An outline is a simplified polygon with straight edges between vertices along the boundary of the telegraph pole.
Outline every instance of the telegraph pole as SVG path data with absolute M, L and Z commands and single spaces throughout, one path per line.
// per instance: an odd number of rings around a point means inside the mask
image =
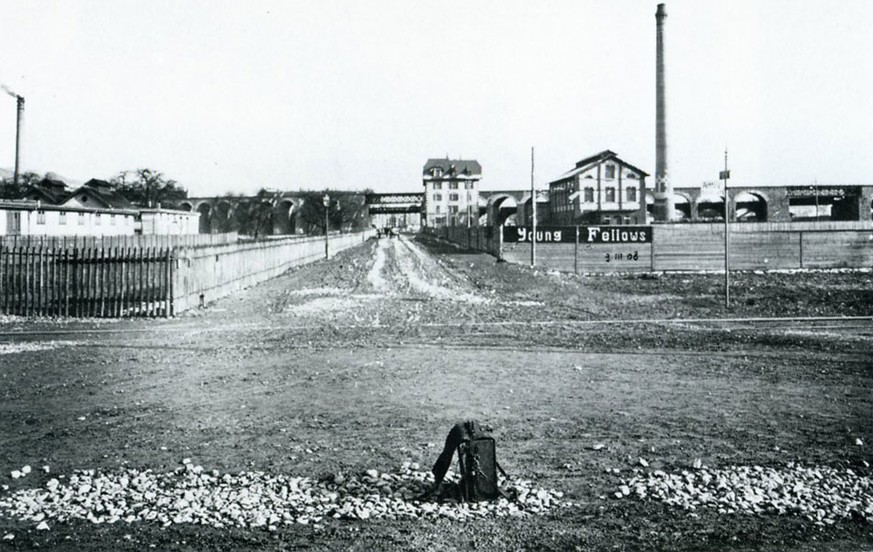
M 728 162 L 727 158 L 728 154 L 726 147 L 725 152 L 725 169 L 721 171 L 719 177 L 724 181 L 724 229 L 725 273 L 725 279 L 724 283 L 725 291 L 725 308 L 729 308 L 730 304 L 729 277 L 730 268 L 729 257 L 729 201 L 727 182 L 730 176 L 730 172 L 728 169 Z
M 531 147 L 531 231 L 531 267 L 536 266 L 536 228 L 537 224 L 536 209 L 536 194 L 534 182 L 534 147 Z

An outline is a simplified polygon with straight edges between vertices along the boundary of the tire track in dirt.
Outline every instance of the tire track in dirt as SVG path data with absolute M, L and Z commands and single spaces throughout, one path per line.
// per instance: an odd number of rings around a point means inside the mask
M 450 274 L 430 255 L 421 250 L 416 244 L 402 236 L 397 240 L 393 240 L 393 248 L 395 255 L 395 262 L 413 290 L 434 299 L 478 303 L 486 300 L 474 293 L 472 289 L 464 286 L 449 276 Z

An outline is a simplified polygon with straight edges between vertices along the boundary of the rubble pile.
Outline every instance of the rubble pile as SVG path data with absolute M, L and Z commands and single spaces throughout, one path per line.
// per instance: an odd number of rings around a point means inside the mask
M 638 468 L 634 469 L 635 476 L 624 481 L 615 494 L 617 498 L 632 496 L 642 499 L 656 500 L 691 511 L 700 507 L 715 508 L 722 514 L 770 514 L 802 516 L 819 525 L 832 524 L 841 519 L 862 519 L 873 524 L 873 482 L 869 476 L 861 476 L 848 468 L 807 467 L 791 464 L 782 469 L 753 466 L 736 466 L 719 469 L 708 468 L 697 462 L 694 470 L 669 473 L 659 470 L 644 472 Z
M 415 500 L 433 483 L 433 475 L 413 463 L 404 463 L 399 473 L 380 473 L 373 469 L 358 475 L 336 474 L 318 481 L 308 478 L 269 474 L 259 471 L 220 474 L 217 470 L 207 471 L 185 459 L 182 467 L 167 473 L 129 469 L 116 473 L 98 473 L 93 470 L 76 471 L 63 483 L 60 478 L 51 478 L 44 487 L 21 489 L 0 494 L 0 515 L 35 522 L 38 529 L 49 529 L 48 521 L 61 522 L 72 519 L 85 519 L 95 524 L 146 521 L 165 525 L 188 523 L 224 527 L 263 528 L 274 530 L 281 525 L 318 523 L 327 518 L 364 520 L 375 519 L 447 518 L 452 519 L 486 518 L 542 514 L 562 504 L 563 493 L 536 488 L 527 480 L 511 480 L 518 497 L 482 503 L 422 502 Z

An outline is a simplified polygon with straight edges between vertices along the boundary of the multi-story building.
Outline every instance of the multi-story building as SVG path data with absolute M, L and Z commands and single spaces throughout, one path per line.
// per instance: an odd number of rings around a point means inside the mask
M 646 224 L 646 193 L 645 178 L 650 175 L 640 169 L 622 160 L 612 151 L 606 150 L 593 156 L 580 160 L 573 169 L 549 183 L 549 198 L 551 219 L 554 224 L 564 225 L 579 224 Z
M 481 167 L 477 160 L 453 160 L 448 158 L 442 159 L 428 159 L 423 170 L 423 183 L 425 189 L 422 214 L 423 218 L 422 225 L 431 227 L 449 225 L 459 225 L 470 226 L 477 225 L 479 213 L 479 181 L 481 177 Z

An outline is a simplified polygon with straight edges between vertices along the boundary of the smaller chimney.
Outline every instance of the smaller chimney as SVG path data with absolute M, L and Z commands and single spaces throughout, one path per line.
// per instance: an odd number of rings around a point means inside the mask
M 20 169 L 21 136 L 23 128 L 24 106 L 25 99 L 19 95 L 16 96 L 17 104 L 17 115 L 16 136 L 15 151 L 14 184 L 17 187 L 19 181 Z

